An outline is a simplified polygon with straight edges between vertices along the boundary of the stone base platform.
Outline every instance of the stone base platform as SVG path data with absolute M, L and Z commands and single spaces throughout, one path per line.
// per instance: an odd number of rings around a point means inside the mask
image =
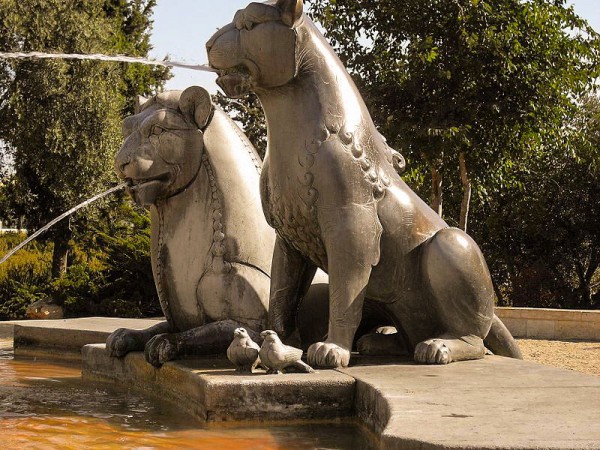
M 146 363 L 141 353 L 131 354 L 122 359 L 109 358 L 103 345 L 88 345 L 83 350 L 83 378 L 106 380 L 140 387 L 156 395 L 171 398 L 189 412 L 208 422 L 257 420 L 261 421 L 357 417 L 380 436 L 380 447 L 386 449 L 600 449 L 600 378 L 501 357 L 487 357 L 483 360 L 450 364 L 446 366 L 423 366 L 408 362 L 375 366 L 355 366 L 342 370 L 325 370 L 312 374 L 266 375 L 262 370 L 252 375 L 236 375 L 227 360 L 206 358 L 168 363 L 158 370 Z
M 422 366 L 406 361 L 377 359 L 378 365 L 373 365 L 373 360 L 355 357 L 353 366 L 344 370 L 322 371 L 312 374 L 267 375 L 260 371 L 253 375 L 236 375 L 226 359 L 203 358 L 169 362 L 158 370 L 146 363 L 141 353 L 133 353 L 121 359 L 109 358 L 101 344 L 85 346 L 82 352 L 84 378 L 104 380 L 143 389 L 152 394 L 175 401 L 185 410 L 209 422 L 238 421 L 285 421 L 299 419 L 329 419 L 346 417 L 358 419 L 380 436 L 379 447 L 387 449 L 600 449 L 600 378 L 530 362 L 491 356 L 482 360 L 454 363 L 447 366 Z M 28 350 L 19 354 L 36 351 L 36 346 L 53 342 L 52 352 L 57 355 L 64 351 L 72 354 L 74 345 L 94 337 L 89 333 L 91 324 L 84 321 L 61 328 L 60 321 L 33 322 L 15 327 L 15 340 L 28 335 Z M 93 319 L 102 334 L 98 342 L 103 342 L 108 333 L 119 327 L 144 328 L 156 322 L 124 322 L 118 319 Z M 22 330 L 31 326 L 38 330 Z
M 352 367 L 340 371 L 357 379 L 355 398 L 356 415 L 369 425 L 382 438 L 382 448 L 392 449 L 600 449 L 600 378 L 529 362 L 494 356 L 482 360 L 454 363 L 447 366 L 425 366 L 408 363 L 398 365 Z
M 107 354 L 104 343 L 84 346 L 82 353 L 82 376 L 86 379 L 114 382 L 140 388 L 154 395 L 173 400 L 188 412 L 201 419 L 210 422 L 241 421 L 274 421 L 294 419 L 328 419 L 353 416 L 355 381 L 351 376 L 335 371 L 323 371 L 317 374 L 266 375 L 264 371 L 258 370 L 253 375 L 237 375 L 227 358 L 213 358 L 193 359 L 170 362 L 157 369 L 146 362 L 141 352 L 132 353 L 122 358 L 112 358 Z

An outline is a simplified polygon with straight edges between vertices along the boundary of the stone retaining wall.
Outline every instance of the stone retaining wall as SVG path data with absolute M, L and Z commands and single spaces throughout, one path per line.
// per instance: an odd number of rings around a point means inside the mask
M 546 309 L 538 308 L 522 308 L 498 307 L 495 312 L 515 337 L 522 338 L 556 339 L 575 340 L 587 340 L 600 341 L 600 311 Z

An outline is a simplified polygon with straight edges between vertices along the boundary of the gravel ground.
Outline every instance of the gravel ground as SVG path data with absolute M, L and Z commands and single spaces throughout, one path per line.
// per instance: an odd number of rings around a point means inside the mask
M 524 339 L 517 339 L 525 360 L 532 360 L 547 365 L 564 368 L 592 375 L 600 376 L 600 342 L 574 341 L 555 341 Z

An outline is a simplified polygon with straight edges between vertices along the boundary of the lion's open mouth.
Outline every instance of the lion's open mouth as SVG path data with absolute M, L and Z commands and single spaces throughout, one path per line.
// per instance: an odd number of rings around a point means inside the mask
M 253 76 L 248 67 L 244 63 L 231 68 L 218 70 L 219 75 L 216 81 L 217 83 L 223 90 L 227 96 L 235 98 L 242 97 L 250 91 L 252 87 L 252 80 Z
M 170 172 L 167 172 L 154 177 L 144 178 L 142 179 L 126 178 L 125 181 L 129 190 L 135 190 L 143 186 L 147 185 L 151 183 L 168 183 L 171 178 Z
M 224 69 L 218 69 L 217 72 L 219 76 L 219 77 L 229 75 L 244 75 L 251 76 L 251 73 L 247 66 L 243 64 L 239 64 L 235 66 L 230 68 Z

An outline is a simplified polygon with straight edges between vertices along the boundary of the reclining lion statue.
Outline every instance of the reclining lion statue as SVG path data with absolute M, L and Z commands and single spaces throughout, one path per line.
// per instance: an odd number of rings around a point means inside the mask
M 153 273 L 161 305 L 166 321 L 145 330 L 118 329 L 107 338 L 107 349 L 112 356 L 120 357 L 129 352 L 145 350 L 146 360 L 156 366 L 182 355 L 224 353 L 238 327 L 245 327 L 256 341 L 261 338 L 257 333 L 266 328 L 272 256 L 276 235 L 265 221 L 260 205 L 259 180 L 262 163 L 254 148 L 234 122 L 221 110 L 213 105 L 207 91 L 199 87 L 192 87 L 182 91 L 165 92 L 142 103 L 137 113 L 123 121 L 125 141 L 115 160 L 116 173 L 129 184 L 128 191 L 137 203 L 150 208 L 151 222 L 151 256 Z M 311 292 L 323 291 L 317 285 Z
M 494 291 L 487 266 L 477 244 L 461 230 L 450 227 L 406 185 L 399 175 L 404 159 L 388 146 L 377 130 L 355 85 L 328 43 L 303 11 L 303 0 L 280 0 L 263 3 L 252 3 L 236 14 L 233 22 L 220 29 L 206 44 L 210 65 L 220 73 L 217 82 L 229 97 L 240 97 L 252 90 L 258 95 L 266 115 L 268 130 L 268 147 L 260 180 L 262 204 L 267 221 L 277 232 L 274 255 L 269 318 L 271 328 L 284 338 L 292 332 L 298 304 L 318 266 L 329 274 L 329 319 L 327 340 L 309 346 L 308 364 L 328 368 L 348 366 L 354 336 L 360 321 L 365 298 L 376 303 L 388 315 L 414 352 L 414 360 L 420 363 L 445 364 L 456 361 L 482 358 L 485 354 L 484 339 L 493 353 L 520 358 L 519 349 L 507 329 L 494 314 Z

